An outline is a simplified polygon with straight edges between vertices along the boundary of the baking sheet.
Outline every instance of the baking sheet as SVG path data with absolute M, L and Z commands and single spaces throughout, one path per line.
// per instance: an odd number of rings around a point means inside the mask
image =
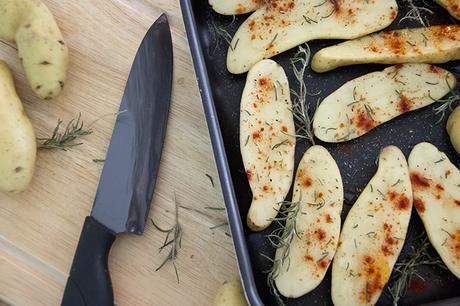
M 228 44 L 217 36 L 215 28 L 223 25 L 232 36 L 249 15 L 225 16 L 215 13 L 205 0 L 181 0 L 181 6 L 211 138 L 222 187 L 241 275 L 248 301 L 252 305 L 277 305 L 267 286 L 266 271 L 271 268 L 272 262 L 260 254 L 274 258 L 274 251 L 266 236 L 276 228 L 276 223 L 261 232 L 251 232 L 245 224 L 246 216 L 252 198 L 241 158 L 239 146 L 239 110 L 240 100 L 247 74 L 233 75 L 228 72 L 226 66 L 226 56 Z M 435 123 L 442 117 L 435 114 L 434 105 L 407 113 L 375 128 L 360 138 L 339 144 L 328 144 L 315 139 L 316 143 L 327 148 L 338 164 L 343 180 L 345 195 L 342 223 L 357 197 L 377 170 L 376 162 L 380 149 L 389 145 L 394 145 L 401 149 L 407 158 L 412 148 L 420 142 L 429 142 L 445 153 L 455 165 L 459 165 L 460 157 L 451 146 L 445 127 L 449 109 L 439 124 Z M 436 266 L 421 266 L 418 271 L 425 281 L 414 281 L 410 289 L 398 305 L 417 305 L 439 301 L 441 305 L 455 305 L 450 298 L 460 298 L 460 280 L 451 273 Z M 373 71 L 381 71 L 387 66 L 372 64 L 343 67 L 321 74 L 314 73 L 308 66 L 305 77 L 308 92 L 320 94 L 309 99 L 310 113 L 314 113 L 317 99 L 322 100 L 349 80 Z M 330 267 L 324 279 L 315 290 L 297 299 L 283 299 L 286 305 L 333 305 L 330 295 L 331 277 Z M 421 242 L 420 235 L 425 232 L 418 214 L 413 210 L 406 242 L 398 262 L 408 258 L 408 253 Z M 433 14 L 422 11 L 422 17 L 429 21 L 430 26 L 456 23 L 447 12 L 434 2 L 425 0 Z M 294 48 L 272 58 L 285 69 L 292 89 L 298 91 L 299 85 L 293 74 L 290 60 L 298 49 Z M 408 1 L 398 0 L 399 10 L 397 18 L 387 29 L 393 29 L 422 26 L 418 21 L 409 19 L 400 20 L 409 12 Z M 320 49 L 339 42 L 339 40 L 318 40 L 308 42 L 312 56 Z M 305 140 L 298 140 L 296 148 L 296 166 L 311 143 Z M 460 76 L 460 60 L 436 66 L 450 70 L 458 80 Z M 392 297 L 386 285 L 377 305 L 392 305 Z M 423 1 L 413 0 L 418 7 L 425 5 Z M 435 250 L 430 246 L 429 253 L 436 255 Z M 393 276 L 387 284 L 393 284 Z

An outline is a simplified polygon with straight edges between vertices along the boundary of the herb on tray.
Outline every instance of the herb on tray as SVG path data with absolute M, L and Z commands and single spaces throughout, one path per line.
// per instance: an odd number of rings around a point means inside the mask
M 414 0 L 405 0 L 408 4 L 408 6 L 410 9 L 403 18 L 400 19 L 399 23 L 406 19 L 415 20 L 417 21 L 424 27 L 430 26 L 429 22 L 422 17 L 422 11 L 425 12 L 432 14 L 436 14 L 433 11 L 425 7 L 421 7 L 417 6 L 414 4 Z M 422 1 L 426 7 L 427 5 L 424 0 Z
M 308 93 L 304 79 L 304 74 L 310 60 L 311 52 L 308 44 L 305 44 L 305 47 L 299 45 L 299 51 L 295 55 L 290 61 L 293 67 L 293 71 L 296 78 L 300 85 L 299 91 L 298 93 L 291 88 L 291 93 L 295 98 L 293 101 L 293 105 L 292 112 L 296 120 L 301 123 L 296 125 L 298 125 L 298 129 L 296 132 L 296 137 L 304 138 L 311 141 L 313 145 L 315 145 L 312 128 L 312 123 L 310 118 L 308 112 L 309 107 L 306 102 L 307 95 L 312 96 L 318 94 L 312 94 Z M 300 62 L 301 66 L 300 69 L 295 65 Z
M 416 268 L 421 265 L 436 265 L 444 269 L 447 269 L 443 261 L 438 257 L 432 257 L 427 250 L 430 244 L 426 235 L 425 237 L 419 245 L 418 251 L 412 245 L 412 251 L 408 260 L 396 264 L 393 272 L 396 277 L 393 285 L 388 288 L 393 298 L 393 305 L 397 305 L 398 300 L 404 297 L 414 277 L 417 277 L 424 281 L 423 277 L 417 272 Z
M 167 246 L 171 245 L 171 249 L 166 258 L 163 262 L 156 270 L 157 271 L 162 268 L 167 261 L 170 260 L 172 261 L 172 264 L 175 270 L 177 281 L 179 284 L 179 277 L 176 265 L 175 264 L 175 260 L 177 256 L 177 247 L 181 248 L 182 232 L 181 226 L 178 221 L 178 208 L 176 200 L 176 196 L 174 192 L 175 217 L 175 222 L 173 226 L 168 230 L 164 230 L 159 228 L 154 222 L 152 218 L 151 221 L 155 228 L 160 231 L 167 234 L 163 245 L 159 249 L 159 253 Z M 171 233 L 173 237 L 169 240 Z
M 101 117 L 95 120 L 84 128 L 83 125 L 83 121 L 81 121 L 81 112 L 79 115 L 76 122 L 74 123 L 75 119 L 72 119 L 67 126 L 63 134 L 59 133 L 59 129 L 62 122 L 59 118 L 58 122 L 53 132 L 51 138 L 38 138 L 36 139 L 45 142 L 37 148 L 41 149 L 56 149 L 65 150 L 65 148 L 77 146 L 83 143 L 75 143 L 74 140 L 82 136 L 88 135 L 93 132 L 91 126 L 101 119 L 106 116 L 113 115 L 117 115 L 122 112 L 118 112 L 116 113 L 108 114 Z
M 285 305 L 276 289 L 275 280 L 278 277 L 282 270 L 284 265 L 288 265 L 287 271 L 290 263 L 289 259 L 290 247 L 292 241 L 296 235 L 300 238 L 296 229 L 297 216 L 301 213 L 301 199 L 297 202 L 283 202 L 279 213 L 280 216 L 275 218 L 271 218 L 271 221 L 275 221 L 281 226 L 276 229 L 269 235 L 267 235 L 272 246 L 277 249 L 283 248 L 283 252 L 281 257 L 277 259 L 272 259 L 264 254 L 260 254 L 274 263 L 271 269 L 264 272 L 268 273 L 267 280 L 267 284 L 275 298 L 279 306 L 283 306 Z
M 213 52 L 215 52 L 220 44 L 221 39 L 223 39 L 229 46 L 232 51 L 236 48 L 238 41 L 236 42 L 234 47 L 231 45 L 232 37 L 228 32 L 227 29 L 228 27 L 232 26 L 235 20 L 235 15 L 233 15 L 233 19 L 231 23 L 229 25 L 225 26 L 221 26 L 217 27 L 215 24 L 214 27 L 216 35 L 216 44 Z
M 448 98 L 444 99 L 434 99 L 429 92 L 429 96 L 433 101 L 437 102 L 442 103 L 442 105 L 434 109 L 436 115 L 440 113 L 441 113 L 441 118 L 434 124 L 437 124 L 441 122 L 444 117 L 445 113 L 445 112 L 448 108 L 452 111 L 453 109 L 452 104 L 458 101 L 460 101 L 460 95 L 455 93 L 450 85 L 447 80 L 447 78 L 449 75 L 452 77 L 456 77 L 451 74 L 446 74 L 446 83 L 449 88 L 451 94 Z

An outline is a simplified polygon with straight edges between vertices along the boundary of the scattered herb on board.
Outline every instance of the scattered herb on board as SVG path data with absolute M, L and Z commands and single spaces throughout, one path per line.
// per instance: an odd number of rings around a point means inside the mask
M 424 281 L 423 277 L 417 272 L 416 268 L 421 265 L 436 265 L 442 268 L 447 269 L 443 261 L 438 257 L 432 257 L 427 250 L 430 244 L 426 235 L 425 237 L 419 245 L 417 251 L 412 245 L 412 251 L 409 256 L 410 258 L 400 263 L 396 263 L 393 273 L 396 277 L 392 286 L 389 286 L 389 290 L 393 298 L 393 305 L 397 305 L 398 300 L 404 297 L 409 288 L 414 277 L 417 277 L 423 281 Z
M 270 289 L 270 291 L 277 301 L 278 305 L 283 306 L 285 305 L 276 289 L 275 280 L 278 277 L 282 270 L 284 265 L 287 264 L 288 266 L 287 270 L 289 270 L 289 256 L 291 243 L 295 235 L 299 236 L 296 227 L 296 223 L 297 217 L 301 211 L 301 200 L 295 203 L 289 202 L 283 202 L 279 211 L 279 217 L 271 218 L 271 221 L 275 221 L 281 226 L 274 230 L 271 234 L 267 235 L 272 246 L 277 249 L 283 248 L 283 252 L 281 257 L 277 259 L 272 259 L 266 255 L 260 254 L 274 263 L 271 269 L 264 272 L 268 273 L 267 280 L 267 284 Z
M 299 50 L 290 61 L 292 65 L 294 74 L 300 85 L 299 91 L 298 93 L 291 88 L 291 94 L 294 95 L 292 112 L 297 122 L 298 129 L 296 132 L 296 137 L 304 138 L 311 141 L 313 145 L 315 145 L 312 127 L 312 123 L 308 113 L 309 108 L 306 102 L 307 95 L 311 96 L 316 95 L 308 93 L 304 79 L 304 75 L 311 56 L 311 52 L 307 43 L 304 47 L 299 45 Z M 300 62 L 301 66 L 300 69 L 295 65 Z
M 217 218 L 211 215 L 196 209 L 187 207 L 185 206 L 180 206 L 180 208 L 181 208 L 199 213 L 212 219 L 214 219 L 222 221 L 222 219 Z M 211 229 L 215 229 L 224 226 L 228 225 L 228 221 L 224 221 L 212 227 L 209 228 Z M 215 207 L 204 207 L 204 209 L 213 210 L 225 210 L 225 208 Z M 226 232 L 225 231 L 225 235 L 231 237 L 230 233 Z
M 107 114 L 95 120 L 87 126 L 83 128 L 83 122 L 81 119 L 81 112 L 79 115 L 75 123 L 74 124 L 75 119 L 72 119 L 67 126 L 63 134 L 59 133 L 59 129 L 62 122 L 59 118 L 58 122 L 53 132 L 51 138 L 36 138 L 40 141 L 45 141 L 42 145 L 38 146 L 38 149 L 56 149 L 65 150 L 65 148 L 77 146 L 83 143 L 76 143 L 73 141 L 82 136 L 88 135 L 93 132 L 91 126 L 104 117 L 111 115 L 117 115 L 122 112 Z
M 176 265 L 175 264 L 175 260 L 177 256 L 177 251 L 178 247 L 181 248 L 182 232 L 181 226 L 178 221 L 178 208 L 176 200 L 176 194 L 174 193 L 175 217 L 175 222 L 173 226 L 168 230 L 164 230 L 160 228 L 154 223 L 153 218 L 151 221 L 155 228 L 160 231 L 167 234 L 163 245 L 159 249 L 159 253 L 167 246 L 171 245 L 171 249 L 166 258 L 163 262 L 156 270 L 157 271 L 162 268 L 167 261 L 170 260 L 172 261 L 172 264 L 175 270 L 177 281 L 179 284 L 179 277 Z M 169 239 L 171 234 L 173 238 Z

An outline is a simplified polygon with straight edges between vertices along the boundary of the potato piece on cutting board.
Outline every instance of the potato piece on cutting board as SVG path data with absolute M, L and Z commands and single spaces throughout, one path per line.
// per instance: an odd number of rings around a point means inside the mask
M 332 283 L 331 294 L 335 306 L 364 305 L 375 305 L 385 285 L 388 281 L 394 265 L 404 244 L 412 208 L 412 192 L 407 162 L 402 152 L 396 146 L 388 146 L 381 150 L 379 158 L 379 165 L 376 173 L 365 188 L 349 212 L 343 226 L 336 254 L 332 266 Z
M 437 251 L 443 261 L 453 274 L 460 278 L 460 171 L 451 163 L 446 155 L 438 150 L 434 145 L 424 142 L 415 146 L 408 157 L 411 180 L 414 196 L 414 205 L 419 215 L 422 220 L 430 242 Z
M 438 4 L 445 8 L 449 13 L 449 14 L 455 18 L 460 20 L 460 2 L 457 0 L 435 0 Z
M 220 287 L 215 300 L 214 306 L 249 306 L 246 300 L 245 295 L 240 276 L 235 276 L 225 281 Z
M 286 297 L 295 298 L 303 295 L 313 290 L 321 283 L 334 256 L 340 235 L 341 217 L 344 193 L 341 175 L 338 167 L 334 159 L 324 147 L 317 145 L 309 148 L 305 153 L 297 169 L 292 202 L 297 204 L 300 200 L 301 209 L 296 221 L 296 230 L 298 234 L 294 236 L 289 249 L 288 257 L 285 261 L 280 274 L 274 279 L 279 292 Z M 283 258 L 284 248 L 279 248 L 276 252 L 275 261 Z M 288 223 L 285 228 L 289 228 Z
M 347 41 L 322 49 L 315 54 L 312 59 L 311 66 L 312 70 L 319 73 L 329 71 L 342 66 L 360 64 L 372 63 L 387 64 L 410 63 L 424 63 L 437 64 L 460 59 L 460 25 L 443 25 L 441 26 L 436 26 L 389 31 L 385 31 L 365 36 L 360 38 Z
M 277 215 L 280 204 L 286 196 L 293 180 L 294 167 L 295 137 L 295 126 L 292 112 L 290 110 L 292 106 L 288 81 L 283 68 L 271 60 L 265 60 L 260 62 L 249 71 L 244 89 L 242 94 L 240 110 L 240 148 L 244 166 L 252 193 L 252 202 L 247 217 L 247 223 L 250 229 L 257 231 L 262 230 L 269 226 L 272 221 L 268 220 Z
M 414 64 L 400 64 L 388 67 L 382 71 L 370 73 L 349 81 L 323 100 L 314 114 L 313 125 L 315 136 L 324 142 L 341 142 L 350 140 L 361 136 L 377 126 L 407 112 L 432 104 L 435 99 L 440 99 L 456 86 L 456 79 L 452 74 L 441 68 L 427 64 L 412 63 Z
M 269 6 L 263 6 L 246 19 L 237 31 L 233 38 L 227 54 L 227 67 L 230 72 L 236 74 L 247 72 L 258 61 L 268 58 L 308 41 L 316 39 L 350 39 L 362 36 L 382 29 L 389 25 L 396 18 L 398 7 L 394 0 L 369 1 L 365 0 L 301 0 L 297 1 L 289 0 L 282 0 L 278 1 L 269 1 Z

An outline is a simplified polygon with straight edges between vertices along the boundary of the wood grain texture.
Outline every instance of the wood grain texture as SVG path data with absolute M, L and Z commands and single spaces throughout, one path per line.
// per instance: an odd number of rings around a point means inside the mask
M 216 168 L 184 28 L 178 1 L 158 0 L 91 1 L 43 0 L 55 17 L 69 48 L 69 67 L 67 83 L 61 96 L 55 101 L 40 101 L 34 94 L 28 84 L 17 54 L 16 45 L 0 42 L 0 58 L 6 61 L 12 70 L 18 94 L 34 127 L 36 137 L 49 137 L 60 118 L 63 122 L 61 129 L 80 114 L 85 125 L 102 116 L 117 111 L 136 50 L 149 26 L 165 11 L 171 24 L 174 51 L 174 67 L 171 106 L 161 166 L 149 216 L 162 228 L 170 228 L 174 221 L 174 191 L 178 204 L 197 211 L 179 208 L 179 221 L 184 232 L 176 263 L 180 280 L 177 284 L 175 272 L 170 262 L 157 271 L 170 249 L 157 253 L 166 236 L 155 229 L 149 220 L 143 236 L 118 235 L 109 257 L 109 263 L 117 305 L 187 305 L 212 305 L 221 283 L 238 273 L 232 241 L 225 233 L 229 227 L 210 228 L 226 221 L 225 211 L 206 210 L 205 207 L 224 207 Z M 102 168 L 104 163 L 95 163 L 92 159 L 104 159 L 115 121 L 115 116 L 107 116 L 93 126 L 93 133 L 81 139 L 82 145 L 63 151 L 38 150 L 34 178 L 28 190 L 21 194 L 12 196 L 0 194 L 0 299 L 14 305 L 59 305 L 84 219 L 90 213 Z

